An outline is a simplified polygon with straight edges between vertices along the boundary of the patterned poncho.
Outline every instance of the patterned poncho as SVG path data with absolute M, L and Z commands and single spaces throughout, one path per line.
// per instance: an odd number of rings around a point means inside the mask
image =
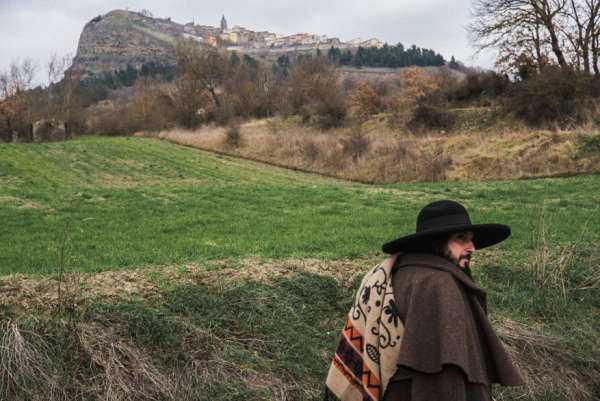
M 326 380 L 326 400 L 361 401 L 379 401 L 390 379 L 395 372 L 404 328 L 398 314 L 391 285 L 392 269 L 397 255 L 393 255 L 365 275 L 347 319 Z

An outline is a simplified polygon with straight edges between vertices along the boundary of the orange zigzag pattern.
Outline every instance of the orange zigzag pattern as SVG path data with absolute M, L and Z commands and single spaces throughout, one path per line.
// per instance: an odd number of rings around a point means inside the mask
M 380 382 L 376 375 L 371 371 L 367 364 L 363 362 L 362 377 L 363 388 L 373 400 L 380 400 Z M 359 353 L 363 356 L 363 360 L 364 362 L 364 351 L 363 347 L 364 343 L 364 338 L 357 328 L 354 327 L 350 318 L 348 318 L 344 328 L 344 334 L 345 336 Z
M 344 327 L 344 334 L 349 341 L 360 354 L 364 353 L 363 352 L 363 337 L 361 333 L 354 327 L 350 318 L 348 318 Z

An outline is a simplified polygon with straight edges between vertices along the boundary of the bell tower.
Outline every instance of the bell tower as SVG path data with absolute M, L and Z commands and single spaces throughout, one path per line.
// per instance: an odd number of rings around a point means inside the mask
M 223 14 L 220 25 L 221 27 L 221 32 L 223 32 L 227 30 L 228 28 L 227 21 L 224 15 Z

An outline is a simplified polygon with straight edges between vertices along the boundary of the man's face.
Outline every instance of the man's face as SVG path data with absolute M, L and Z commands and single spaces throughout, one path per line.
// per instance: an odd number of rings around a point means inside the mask
M 473 241 L 473 233 L 470 231 L 463 231 L 461 232 L 453 233 L 448 240 L 446 248 L 446 257 L 451 260 L 462 269 L 469 267 L 471 256 L 475 249 Z

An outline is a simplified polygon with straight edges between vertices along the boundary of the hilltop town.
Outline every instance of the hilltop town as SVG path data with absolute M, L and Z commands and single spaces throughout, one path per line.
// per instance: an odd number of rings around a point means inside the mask
M 339 38 L 307 33 L 298 33 L 287 36 L 266 31 L 253 31 L 238 25 L 230 28 L 226 18 L 223 14 L 219 28 L 197 25 L 192 22 L 184 25 L 184 37 L 194 39 L 215 46 L 222 45 L 229 50 L 236 50 L 248 52 L 275 52 L 335 47 L 337 48 L 382 47 L 383 43 L 375 38 L 364 40 L 360 38 L 354 39 L 348 42 L 343 42 Z

